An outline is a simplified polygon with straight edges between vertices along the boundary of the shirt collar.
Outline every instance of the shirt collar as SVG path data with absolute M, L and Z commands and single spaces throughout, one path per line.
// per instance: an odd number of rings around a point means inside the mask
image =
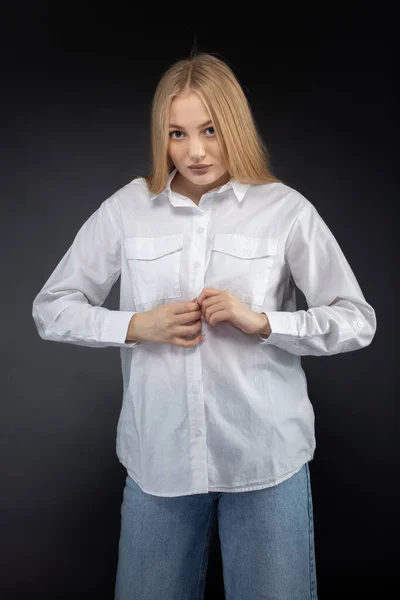
M 170 201 L 173 206 L 187 206 L 187 202 L 182 198 L 179 195 L 175 194 L 171 188 L 171 183 L 177 171 L 177 167 L 169 174 L 166 187 L 158 194 L 151 194 L 150 199 L 152 200 L 164 193 L 167 194 Z M 251 184 L 247 184 L 241 183 L 232 177 L 228 182 L 217 189 L 215 193 L 219 194 L 228 189 L 232 188 L 237 199 L 240 203 L 242 201 L 250 185 Z

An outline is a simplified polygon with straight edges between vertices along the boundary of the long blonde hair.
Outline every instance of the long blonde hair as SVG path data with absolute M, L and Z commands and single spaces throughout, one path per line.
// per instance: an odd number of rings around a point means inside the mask
M 215 129 L 218 140 L 231 176 L 242 183 L 260 184 L 281 181 L 271 173 L 267 148 L 257 129 L 251 109 L 243 90 L 236 77 L 226 62 L 209 53 L 195 52 L 188 58 L 180 60 L 168 68 L 159 81 L 153 99 L 151 111 L 151 166 L 150 175 L 144 178 L 151 193 L 158 194 L 165 188 L 168 176 L 175 167 L 168 153 L 169 112 L 173 99 L 188 89 L 197 93 L 209 112 Z

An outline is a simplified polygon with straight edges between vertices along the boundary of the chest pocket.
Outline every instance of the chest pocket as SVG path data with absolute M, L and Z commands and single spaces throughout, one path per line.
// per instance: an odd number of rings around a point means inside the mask
M 241 301 L 253 305 L 262 306 L 268 287 L 271 272 L 274 264 L 278 246 L 278 238 L 269 237 L 259 238 L 236 234 L 216 234 L 214 240 L 209 267 L 207 274 L 207 286 L 225 289 L 234 295 Z
M 155 237 L 129 237 L 124 239 L 124 247 L 131 277 L 133 295 L 135 304 L 142 304 L 158 300 L 181 297 L 181 285 L 180 281 L 181 259 L 183 243 L 183 234 Z

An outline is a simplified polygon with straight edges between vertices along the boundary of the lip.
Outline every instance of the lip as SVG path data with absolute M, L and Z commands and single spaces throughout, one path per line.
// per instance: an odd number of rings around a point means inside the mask
M 205 173 L 212 165 L 197 166 L 197 165 L 194 167 L 188 167 L 193 173 L 202 174 L 200 173 Z

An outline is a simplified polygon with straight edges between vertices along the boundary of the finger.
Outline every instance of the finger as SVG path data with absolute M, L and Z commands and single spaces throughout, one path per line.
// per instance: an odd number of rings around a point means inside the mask
M 226 302 L 222 302 L 219 296 L 213 298 L 209 298 L 204 302 L 201 310 L 203 318 L 205 318 L 207 322 L 209 322 L 212 314 L 217 311 L 223 310 L 224 308 L 228 308 Z
M 176 324 L 181 325 L 186 325 L 192 323 L 193 323 L 201 318 L 201 313 L 200 309 L 195 310 L 197 311 L 191 311 L 193 312 L 180 314 L 176 317 Z
M 201 293 L 201 294 L 205 294 L 207 297 L 216 295 L 221 293 L 223 290 L 215 288 L 204 288 Z
M 173 343 L 179 346 L 186 347 L 191 347 L 195 346 L 205 339 L 205 334 L 200 334 L 200 335 L 191 340 L 187 340 L 177 337 L 172 340 L 172 344 Z
M 200 318 L 198 320 L 190 322 L 186 324 L 182 324 L 174 330 L 179 337 L 186 336 L 191 336 L 201 334 L 202 322 Z
M 213 306 L 208 315 L 207 320 L 210 326 L 215 327 L 216 323 L 227 320 L 230 320 L 231 316 L 231 311 L 223 306 L 217 307 Z
M 200 294 L 197 299 L 198 304 L 201 306 L 202 302 L 207 298 L 211 296 L 215 296 L 221 292 L 221 290 L 214 288 L 204 288 Z
M 209 297 L 202 302 L 201 310 L 204 315 L 205 310 L 211 306 L 215 305 L 216 304 L 221 303 L 221 299 L 219 295 L 217 296 Z
M 173 311 L 175 315 L 179 314 L 182 314 L 199 310 L 199 308 L 196 302 L 179 302 L 181 303 L 176 303 L 176 304 Z

